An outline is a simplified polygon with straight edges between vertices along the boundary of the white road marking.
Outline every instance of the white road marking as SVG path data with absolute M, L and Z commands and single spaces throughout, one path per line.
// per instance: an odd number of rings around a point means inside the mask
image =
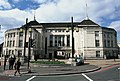
M 32 77 L 26 80 L 27 81 L 29 81 L 36 77 L 37 76 L 32 76 Z
M 82 73 L 83 76 L 90 81 L 94 81 L 91 79 L 86 75 Z

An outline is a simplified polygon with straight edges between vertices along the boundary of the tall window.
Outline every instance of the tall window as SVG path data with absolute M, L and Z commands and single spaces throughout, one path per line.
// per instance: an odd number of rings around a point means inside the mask
M 13 48 L 15 45 L 15 40 L 13 40 Z
M 15 37 L 15 33 L 13 33 L 13 37 Z
M 68 35 L 67 38 L 67 46 L 70 46 L 70 35 Z
M 111 41 L 111 47 L 113 47 L 113 41 Z
M 95 40 L 95 43 L 96 47 L 99 47 L 99 40 Z
M 19 47 L 22 47 L 23 45 L 23 40 L 19 40 Z
M 10 41 L 10 47 L 12 47 L 12 41 Z
M 55 36 L 55 46 L 57 46 L 57 36 Z
M 100 57 L 100 51 L 96 51 L 96 57 Z
M 45 54 L 47 54 L 47 37 L 45 37 Z
M 106 42 L 106 40 L 104 40 L 104 47 L 107 47 Z
M 9 47 L 9 41 L 7 41 L 7 47 Z
M 109 48 L 110 46 L 110 40 L 108 40 L 107 45 Z
M 61 36 L 58 36 L 58 46 L 61 46 Z
M 50 35 L 50 47 L 54 46 L 53 45 L 53 35 Z

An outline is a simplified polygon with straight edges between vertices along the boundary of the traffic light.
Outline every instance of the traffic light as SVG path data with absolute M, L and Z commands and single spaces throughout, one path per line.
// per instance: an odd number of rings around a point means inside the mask
M 31 39 L 31 47 L 35 47 L 35 42 L 36 44 L 35 40 L 36 39 Z

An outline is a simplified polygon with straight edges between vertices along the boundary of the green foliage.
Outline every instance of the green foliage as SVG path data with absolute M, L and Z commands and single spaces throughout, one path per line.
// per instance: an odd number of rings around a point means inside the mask
M 31 63 L 44 64 L 65 64 L 65 62 L 55 61 L 31 61 Z

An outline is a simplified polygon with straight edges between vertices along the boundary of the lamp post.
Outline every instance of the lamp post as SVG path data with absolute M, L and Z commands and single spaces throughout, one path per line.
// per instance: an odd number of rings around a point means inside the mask
M 6 54 L 4 56 L 4 71 L 5 69 L 7 60 L 8 48 L 6 48 Z
M 28 70 L 28 74 L 29 73 L 31 72 L 30 63 L 29 65 L 30 60 L 31 50 L 31 44 L 32 40 L 31 42 L 32 37 L 31 39 L 32 35 L 32 28 L 29 28 L 29 32 L 30 34 L 29 39 L 28 52 L 28 68 L 27 66 Z
M 27 24 L 28 22 L 28 18 L 26 18 L 26 24 L 24 30 L 25 30 L 24 39 L 24 47 L 23 56 L 23 60 L 25 63 L 25 59 L 26 55 L 25 57 L 26 49 L 26 38 L 28 26 Z M 22 29 L 19 30 L 22 31 Z
M 26 55 L 25 57 L 26 49 L 26 38 L 27 34 L 28 24 L 27 25 L 28 21 L 28 18 L 26 18 L 26 23 L 25 27 L 21 28 L 20 27 L 20 32 L 23 32 L 23 28 L 25 32 L 24 35 L 24 45 L 23 58 L 23 62 L 25 62 L 26 58 L 25 59 Z
M 72 58 L 74 58 L 74 38 L 73 34 L 74 30 L 73 21 L 73 17 L 71 17 L 71 24 L 72 36 Z
M 72 58 L 74 58 L 74 52 L 75 54 L 74 45 L 74 33 L 73 35 L 75 29 L 77 33 L 79 30 L 79 28 L 78 27 L 74 27 L 73 21 L 73 17 L 71 17 L 71 28 L 69 27 L 70 28 L 66 28 L 66 32 L 69 32 L 67 31 L 71 30 L 72 44 Z

